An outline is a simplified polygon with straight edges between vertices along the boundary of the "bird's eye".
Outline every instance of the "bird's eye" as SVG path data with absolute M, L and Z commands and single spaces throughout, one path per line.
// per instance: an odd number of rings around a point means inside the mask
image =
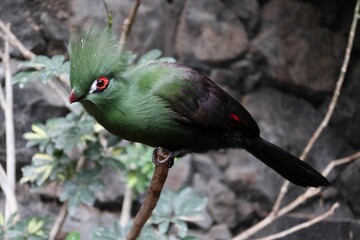
M 96 83 L 96 87 L 99 92 L 100 92 L 106 89 L 109 83 L 109 81 L 107 77 L 103 76 L 102 76 L 98 78 Z
M 93 83 L 91 87 L 89 92 L 92 93 L 98 93 L 103 91 L 107 88 L 109 83 L 109 79 L 107 77 L 103 76 L 102 76 L 98 78 L 93 82 Z

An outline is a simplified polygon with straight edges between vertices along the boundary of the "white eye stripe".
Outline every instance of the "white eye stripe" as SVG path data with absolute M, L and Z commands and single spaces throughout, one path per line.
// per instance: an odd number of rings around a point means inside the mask
M 90 94 L 94 93 L 97 89 L 97 80 L 95 80 L 92 84 L 90 89 L 89 92 Z

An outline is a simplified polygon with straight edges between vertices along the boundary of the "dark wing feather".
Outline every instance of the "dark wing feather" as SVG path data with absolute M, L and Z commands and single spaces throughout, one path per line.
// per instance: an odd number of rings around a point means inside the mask
M 255 121 L 244 107 L 208 78 L 192 69 L 179 64 L 169 64 L 170 67 L 175 67 L 182 72 L 183 78 L 172 82 L 177 85 L 174 92 L 170 94 L 162 94 L 161 97 L 167 100 L 173 110 L 178 114 L 177 117 L 180 122 L 191 124 L 203 127 L 212 127 L 228 129 L 231 128 L 238 128 L 243 130 L 252 135 L 259 135 L 259 128 Z

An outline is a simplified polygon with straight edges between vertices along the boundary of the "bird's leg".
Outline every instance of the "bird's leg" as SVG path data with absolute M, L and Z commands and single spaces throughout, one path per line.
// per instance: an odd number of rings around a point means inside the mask
M 174 159 L 177 157 L 181 157 L 186 154 L 190 152 L 184 149 L 172 152 L 160 147 L 157 148 L 155 148 L 153 152 L 152 161 L 155 165 L 159 165 L 163 164 L 167 162 L 168 164 L 168 168 L 171 168 L 174 164 Z

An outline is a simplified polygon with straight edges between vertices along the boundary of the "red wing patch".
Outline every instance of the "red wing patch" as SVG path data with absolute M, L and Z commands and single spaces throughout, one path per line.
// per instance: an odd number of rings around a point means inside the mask
M 233 113 L 230 113 L 228 116 L 229 123 L 233 125 L 238 125 L 236 124 L 242 123 L 246 125 L 248 125 L 247 122 L 237 115 Z

